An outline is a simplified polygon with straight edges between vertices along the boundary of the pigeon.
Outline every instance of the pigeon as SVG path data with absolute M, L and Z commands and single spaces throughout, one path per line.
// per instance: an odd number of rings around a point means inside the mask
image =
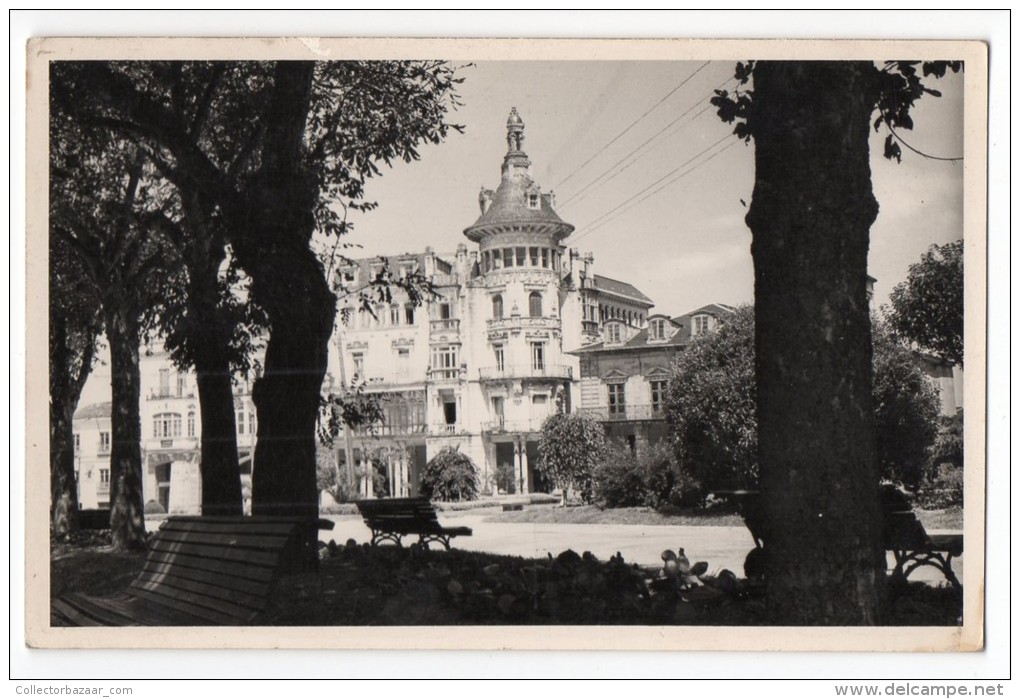
M 688 574 L 691 569 L 691 565 L 689 559 L 686 557 L 683 546 L 678 549 L 678 555 L 676 556 L 676 560 L 679 572 L 683 574 Z

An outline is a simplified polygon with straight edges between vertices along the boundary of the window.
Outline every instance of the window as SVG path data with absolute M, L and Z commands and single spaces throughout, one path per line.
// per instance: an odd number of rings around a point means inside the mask
M 195 412 L 192 411 L 188 413 L 187 420 L 187 437 L 195 437 L 195 427 L 196 429 L 195 419 L 196 417 Z
M 657 414 L 662 411 L 666 393 L 666 382 L 662 380 L 650 381 L 651 401 L 652 412 Z
M 237 433 L 241 435 L 245 434 L 245 414 L 243 408 L 237 410 Z
M 608 343 L 617 343 L 621 342 L 621 328 L 619 324 L 615 322 L 613 322 L 606 325 L 606 335 Z
M 182 374 L 178 374 L 176 382 L 176 391 L 175 396 L 180 397 L 184 395 L 186 391 L 186 376 Z
M 534 291 L 529 295 L 529 315 L 532 317 L 542 317 L 543 313 L 542 304 L 542 296 L 540 292 Z
M 540 204 L 540 199 L 539 195 L 535 193 L 528 194 L 528 204 L 529 208 L 534 209 L 538 209 Z
M 516 250 L 516 267 L 525 267 L 526 265 L 527 248 L 523 247 L 517 247 Z
M 544 269 L 549 267 L 549 250 L 545 248 L 541 248 L 541 265 Z
M 404 309 L 405 319 L 406 325 L 413 325 L 415 322 L 415 310 L 413 304 L 405 304 Z
M 662 319 L 654 319 L 650 324 L 649 336 L 651 340 L 665 340 L 665 321 Z
M 169 369 L 159 369 L 159 397 L 168 397 L 170 394 L 170 375 Z
M 544 343 L 540 342 L 532 342 L 532 368 L 536 371 L 543 371 L 545 368 L 545 360 Z
M 402 378 L 406 378 L 410 372 L 410 350 L 407 348 L 397 348 L 397 374 Z
M 80 434 L 75 434 L 74 437 L 74 451 L 76 452 L 80 452 Z
M 105 453 L 109 452 L 111 447 L 110 434 L 109 432 L 100 432 L 99 437 L 99 449 L 100 453 Z
M 109 487 L 110 483 L 110 469 L 106 468 L 99 468 L 99 481 L 101 486 Z
M 452 312 L 452 304 L 446 302 L 442 302 L 439 306 L 439 315 L 440 319 L 445 320 L 451 319 L 453 317 Z
M 155 415 L 153 419 L 153 438 L 168 439 L 181 436 L 182 419 L 180 414 L 174 413 L 161 413 Z
M 501 295 L 498 294 L 492 297 L 492 315 L 493 319 L 499 319 L 503 318 L 503 300 Z
M 505 369 L 504 354 L 504 347 L 501 343 L 497 345 L 494 345 L 494 352 L 496 364 L 496 369 L 501 372 Z
M 621 383 L 608 384 L 609 412 L 610 416 L 615 416 L 619 417 L 625 415 L 625 385 Z
M 496 249 L 496 250 L 491 251 L 492 263 L 492 269 L 502 269 L 502 256 L 500 250 Z
M 390 305 L 390 324 L 395 326 L 400 324 L 401 320 L 401 310 L 399 305 Z
M 502 427 L 504 423 L 504 398 L 500 396 L 496 396 L 491 398 L 492 406 L 492 413 L 495 420 Z
M 535 267 L 539 267 L 539 249 L 535 247 L 529 248 L 530 266 Z
M 514 248 L 507 248 L 503 250 L 503 254 L 504 266 L 507 268 L 513 267 L 514 252 Z
M 707 315 L 697 315 L 692 320 L 692 335 L 701 335 L 711 330 L 711 317 Z
M 363 378 L 364 372 L 364 354 L 360 352 L 352 353 L 352 363 L 354 372 L 359 378 Z
M 249 434 L 254 435 L 256 434 L 256 414 L 254 409 L 248 412 L 248 418 Z
M 432 367 L 439 377 L 449 379 L 456 378 L 459 366 L 458 361 L 458 346 L 454 345 L 448 345 L 446 346 L 437 346 L 432 349 Z

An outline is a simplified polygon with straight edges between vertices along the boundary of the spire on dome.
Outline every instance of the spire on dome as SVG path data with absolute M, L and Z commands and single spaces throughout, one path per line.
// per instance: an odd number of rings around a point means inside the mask
M 525 124 L 518 112 L 516 107 L 512 107 L 510 114 L 507 121 L 507 134 L 508 152 L 523 152 L 524 128 Z

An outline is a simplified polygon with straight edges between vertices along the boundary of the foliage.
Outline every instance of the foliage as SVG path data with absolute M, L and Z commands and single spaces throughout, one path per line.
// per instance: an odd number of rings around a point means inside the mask
M 755 411 L 754 338 L 754 308 L 744 305 L 718 331 L 698 337 L 675 361 L 665 409 L 678 462 L 689 469 L 706 492 L 757 487 L 757 421 Z M 916 490 L 929 462 L 938 424 L 939 403 L 936 389 L 922 371 L 915 356 L 878 323 L 874 321 L 873 394 L 879 459 L 883 475 Z
M 605 441 L 603 427 L 594 417 L 581 413 L 557 413 L 547 417 L 543 424 L 539 445 L 539 455 L 543 471 L 557 487 L 562 488 L 564 504 L 567 490 L 572 487 L 577 490 L 583 501 L 591 503 L 594 497 L 593 475 L 603 456 Z
M 922 82 L 922 78 L 942 78 L 949 72 L 957 73 L 963 70 L 963 61 L 886 61 L 881 68 L 875 67 L 869 78 L 869 98 L 878 114 L 874 122 L 876 132 L 884 126 L 888 132 L 884 145 L 883 157 L 900 161 L 902 156 L 901 145 L 925 157 L 931 157 L 914 149 L 902 139 L 897 129 L 911 130 L 913 126 L 910 110 L 918 99 L 927 94 L 938 97 L 941 93 Z M 717 114 L 724 123 L 735 123 L 734 134 L 746 142 L 754 136 L 755 127 L 754 108 L 754 90 L 747 86 L 752 82 L 755 65 L 754 60 L 735 63 L 734 78 L 737 82 L 732 92 L 718 88 L 710 101 L 717 109 Z
M 644 448 L 639 456 L 639 464 L 645 477 L 646 499 L 649 506 L 663 508 L 668 506 L 681 507 L 690 507 L 702 504 L 704 499 L 701 485 L 687 468 L 679 462 L 674 451 L 666 439 Z
M 625 443 L 614 441 L 607 444 L 603 460 L 595 470 L 594 483 L 596 502 L 605 507 L 647 507 L 660 508 L 693 506 L 701 503 L 700 487 L 690 474 L 680 465 L 674 452 L 666 440 L 643 446 L 636 455 Z
M 427 463 L 421 476 L 420 491 L 422 497 L 444 501 L 457 501 L 478 499 L 479 485 L 476 466 L 469 456 L 460 452 L 458 448 L 448 447 L 442 450 Z
M 881 323 L 873 322 L 873 403 L 875 414 L 877 450 L 883 476 L 914 490 L 918 487 L 928 466 L 939 423 L 939 402 L 937 389 L 920 368 L 917 358 L 910 349 L 896 342 Z
M 495 472 L 495 477 L 497 489 L 506 494 L 512 494 L 516 492 L 516 472 L 514 466 L 508 463 L 502 463 L 497 465 Z
M 636 456 L 627 444 L 615 440 L 608 443 L 604 451 L 603 460 L 596 467 L 593 475 L 595 498 L 598 503 L 610 508 L 643 506 L 648 504 L 647 497 L 646 479 Z
M 931 510 L 963 507 L 964 485 L 963 479 L 964 473 L 963 467 L 946 462 L 934 465 L 928 476 L 921 484 L 914 498 L 917 505 L 922 508 Z
M 677 459 L 707 491 L 753 488 L 757 482 L 757 424 L 755 402 L 755 372 L 753 351 L 754 329 L 754 308 L 743 305 L 715 332 L 698 336 L 676 360 L 668 387 L 666 414 Z
M 319 444 L 331 446 L 345 426 L 350 429 L 366 428 L 370 431 L 372 426 L 382 421 L 385 417 L 382 405 L 377 394 L 368 393 L 365 389 L 367 385 L 360 377 L 354 377 L 348 387 L 341 387 L 342 391 L 334 391 L 332 386 L 327 386 L 327 395 L 320 397 L 320 405 L 317 432 Z
M 961 468 L 964 464 L 964 422 L 963 411 L 959 410 L 954 416 L 944 416 L 940 418 L 938 431 L 932 453 L 933 464 L 950 463 Z
M 953 364 L 963 366 L 964 295 L 963 240 L 958 240 L 941 246 L 933 245 L 923 254 L 920 260 L 910 266 L 907 279 L 896 286 L 890 296 L 891 307 L 883 308 L 885 319 L 895 332 L 921 349 Z

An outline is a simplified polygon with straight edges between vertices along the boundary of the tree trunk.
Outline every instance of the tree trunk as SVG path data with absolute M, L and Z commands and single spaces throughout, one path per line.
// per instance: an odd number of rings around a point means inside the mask
M 885 569 L 878 495 L 879 476 L 873 423 L 870 324 L 866 285 L 869 229 L 879 209 L 872 192 L 868 142 L 871 112 L 870 63 L 836 62 L 759 62 L 754 69 L 754 122 L 756 182 L 747 222 L 753 233 L 752 251 L 755 271 L 756 363 L 760 475 L 767 526 L 767 600 L 773 623 L 804 625 L 852 625 L 880 623 Z
M 211 345 L 196 354 L 195 363 L 198 392 L 201 409 L 201 450 L 202 514 L 206 516 L 229 515 L 239 516 L 243 513 L 242 493 L 239 468 L 235 416 L 229 359 L 224 352 Z
M 73 368 L 67 341 L 67 324 L 64 318 L 51 316 L 49 340 L 50 380 L 50 465 L 51 487 L 51 534 L 60 542 L 78 529 L 78 500 L 74 469 L 73 428 L 73 414 L 76 408 L 79 393 L 71 394 Z
M 106 329 L 110 348 L 111 370 L 112 415 L 111 484 L 110 488 L 112 544 L 116 550 L 143 549 L 146 540 L 144 518 L 143 476 L 141 454 L 140 393 L 139 353 L 140 349 L 140 330 L 137 318 L 127 309 L 117 308 L 117 303 L 105 304 Z
M 302 166 L 302 142 L 309 105 L 313 62 L 282 61 L 276 65 L 273 96 L 267 109 L 267 124 L 260 175 L 247 195 L 243 219 L 232 223 L 238 260 L 252 276 L 252 297 L 267 313 L 271 331 L 265 354 L 264 375 L 256 381 L 253 392 L 259 422 L 253 474 L 253 515 L 299 515 L 314 518 L 319 514 L 316 481 L 315 431 L 322 385 L 327 366 L 328 343 L 333 327 L 336 300 L 328 286 L 322 266 L 309 246 L 315 228 L 314 209 L 318 194 L 317 179 Z

